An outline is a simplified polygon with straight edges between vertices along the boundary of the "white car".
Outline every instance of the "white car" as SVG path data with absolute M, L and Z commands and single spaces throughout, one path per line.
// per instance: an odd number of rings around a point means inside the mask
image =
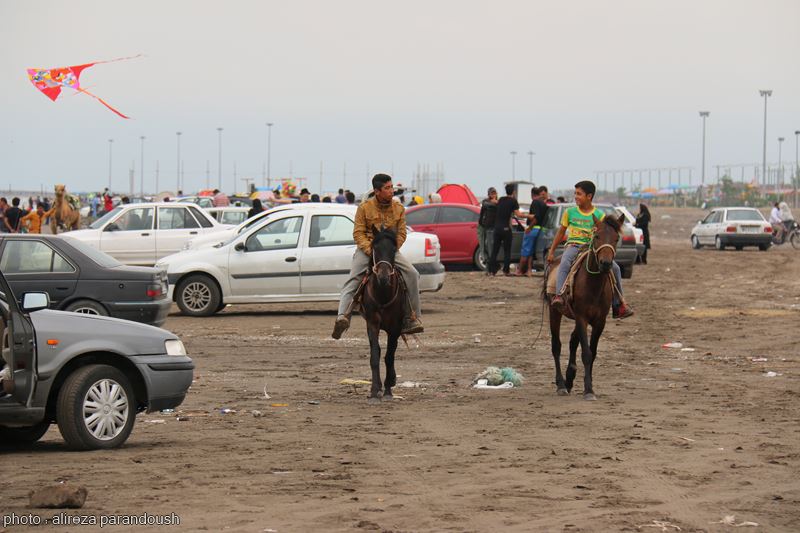
M 341 289 L 348 278 L 351 262 L 356 246 L 352 236 L 356 206 L 317 203 L 313 208 L 286 206 L 259 220 L 225 242 L 215 246 L 187 250 L 162 259 L 156 266 L 166 269 L 169 281 L 169 297 L 176 301 L 182 313 L 192 316 L 210 316 L 228 304 L 338 301 Z M 425 292 L 439 291 L 444 284 L 445 270 L 440 261 L 440 244 L 435 235 L 410 231 L 401 250 L 420 272 L 420 291 Z
M 722 250 L 729 246 L 733 246 L 737 250 L 742 250 L 744 246 L 756 246 L 763 251 L 768 250 L 772 242 L 772 226 L 757 209 L 744 207 L 736 207 L 734 208 L 718 208 L 714 209 L 692 229 L 691 236 L 692 248 L 698 249 L 705 245 L 713 245 L 718 250 Z
M 620 213 L 624 215 L 627 223 L 632 227 L 634 235 L 637 251 L 637 263 L 639 262 L 638 258 L 641 258 L 645 250 L 644 235 L 643 230 L 635 226 L 636 222 L 636 217 L 624 206 L 615 206 L 615 209 Z
M 216 207 L 206 208 L 205 211 L 221 224 L 225 224 L 235 226 L 240 224 L 248 218 L 248 212 L 250 211 L 250 207 L 226 206 L 228 207 Z
M 232 226 L 220 224 L 195 204 L 169 202 L 167 203 L 143 203 L 120 205 L 91 224 L 88 229 L 69 232 L 69 237 L 82 241 L 112 256 L 122 263 L 132 265 L 152 265 L 161 258 L 181 250 L 187 241 L 196 236 L 226 230 Z

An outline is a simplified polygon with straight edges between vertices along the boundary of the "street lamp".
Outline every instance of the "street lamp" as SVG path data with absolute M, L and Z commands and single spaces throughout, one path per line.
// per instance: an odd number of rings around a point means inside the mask
M 778 140 L 779 153 L 778 162 L 778 167 L 776 177 L 776 194 L 778 190 L 779 181 L 781 186 L 783 185 L 782 160 L 782 144 L 786 138 L 783 137 L 779 137 Z
M 218 187 L 221 192 L 222 188 L 222 134 L 223 128 L 221 127 L 217 127 L 218 135 L 218 164 L 219 162 L 218 171 Z
M 176 163 L 177 167 L 176 178 L 176 195 L 181 190 L 180 175 L 181 175 L 180 168 L 180 143 L 182 132 L 176 132 L 177 144 L 177 156 Z
M 140 194 L 143 198 L 144 194 L 144 176 L 143 178 L 144 170 L 144 142 L 146 138 L 145 136 L 140 136 L 141 146 L 140 174 Z
M 797 191 L 798 181 L 800 181 L 800 161 L 798 158 L 798 140 L 800 137 L 800 130 L 794 132 L 795 136 L 796 143 L 795 148 L 795 169 L 793 181 L 793 187 L 794 191 L 793 200 L 793 207 L 797 208 Z
M 510 154 L 512 158 L 512 181 L 515 181 L 515 157 L 517 153 L 516 151 L 511 151 Z
M 266 123 L 267 129 L 267 143 L 266 166 L 266 184 L 268 188 L 271 188 L 271 176 L 270 172 L 271 154 L 271 128 L 273 125 L 273 123 Z
M 702 119 L 702 157 L 701 180 L 701 201 L 704 196 L 704 186 L 706 166 L 705 156 L 706 154 L 705 147 L 706 149 L 706 118 L 709 117 L 710 113 L 709 111 L 700 111 L 699 114 Z
M 536 153 L 532 151 L 528 151 L 529 159 L 529 181 L 533 183 L 533 157 Z
M 767 181 L 766 166 L 766 155 L 767 133 L 767 100 L 772 94 L 772 90 L 759 90 L 760 96 L 764 98 L 764 120 L 763 143 L 762 166 L 762 180 Z
M 108 139 L 109 147 L 109 171 L 108 184 L 109 192 L 111 191 L 112 183 L 112 151 L 113 139 Z

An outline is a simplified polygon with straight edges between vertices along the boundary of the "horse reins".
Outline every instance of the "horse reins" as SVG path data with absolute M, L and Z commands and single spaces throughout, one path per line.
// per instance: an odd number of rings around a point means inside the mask
M 375 254 L 373 249 L 372 256 L 373 265 L 371 270 L 374 275 L 378 275 L 377 269 L 379 264 L 384 263 L 388 265 L 391 270 L 389 274 L 390 278 L 396 276 L 397 272 L 394 265 L 388 261 L 383 260 L 379 261 L 375 261 Z M 376 299 L 372 296 L 373 300 L 376 300 L 376 302 L 381 309 L 385 308 L 394 303 L 400 292 L 400 282 L 396 282 L 394 293 L 391 299 L 385 303 L 378 303 Z M 367 290 L 369 290 L 369 284 L 367 284 Z

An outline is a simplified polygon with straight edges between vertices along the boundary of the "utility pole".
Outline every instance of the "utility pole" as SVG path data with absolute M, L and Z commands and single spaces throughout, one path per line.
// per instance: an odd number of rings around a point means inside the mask
M 108 182 L 108 186 L 109 192 L 111 191 L 112 187 L 112 153 L 113 139 L 108 139 L 109 147 L 109 167 Z
M 221 127 L 217 127 L 218 135 L 218 187 L 221 192 L 223 190 L 222 181 L 222 134 L 223 128 Z
M 779 181 L 782 188 L 783 182 L 783 178 L 782 155 L 782 144 L 786 138 L 780 136 L 778 139 L 778 145 L 779 149 L 778 156 L 778 167 L 776 175 L 775 192 L 776 190 L 776 201 L 779 191 Z
M 701 194 L 700 201 L 704 200 L 705 173 L 706 167 L 706 161 L 705 157 L 706 153 L 706 119 L 709 117 L 710 113 L 709 111 L 700 111 L 699 113 L 702 120 L 702 146 L 701 189 Z
M 144 171 L 144 142 L 146 138 L 145 136 L 140 136 L 141 146 L 141 157 L 140 166 L 141 164 L 140 173 L 140 196 L 144 197 L 144 179 L 143 175 Z
M 177 166 L 176 181 L 176 195 L 181 188 L 181 165 L 180 150 L 181 146 L 180 142 L 182 133 L 181 131 L 176 132 L 177 142 L 177 157 L 176 162 Z
M 766 155 L 767 137 L 767 100 L 772 94 L 772 90 L 760 90 L 759 93 L 764 99 L 764 119 L 763 142 L 762 165 L 762 179 L 766 184 L 767 178 Z
M 511 151 L 510 153 L 512 160 L 512 181 L 515 181 L 516 177 L 515 176 L 515 158 L 517 154 L 517 152 L 515 151 Z
M 529 181 L 533 183 L 533 157 L 536 153 L 532 151 L 528 151 L 529 159 Z
M 159 162 L 157 159 L 156 163 L 155 174 L 155 192 L 157 195 L 160 191 L 159 182 Z
M 266 167 L 266 184 L 268 188 L 271 188 L 271 175 L 270 171 L 271 157 L 271 128 L 273 125 L 273 123 L 269 122 L 266 123 L 267 129 L 267 144 Z

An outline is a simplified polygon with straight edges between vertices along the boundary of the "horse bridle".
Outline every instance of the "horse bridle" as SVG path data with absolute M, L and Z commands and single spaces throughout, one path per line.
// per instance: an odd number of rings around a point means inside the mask
M 390 277 L 396 275 L 396 271 L 394 265 L 388 261 L 383 260 L 379 261 L 375 261 L 375 254 L 373 249 L 372 254 L 372 259 L 373 263 L 372 272 L 377 275 L 378 273 L 377 269 L 379 264 L 384 263 L 388 265 L 390 269 Z
M 596 263 L 600 264 L 597 260 L 597 254 L 605 248 L 607 247 L 612 250 L 612 262 L 616 255 L 617 250 L 615 245 L 609 244 L 604 244 L 595 249 L 595 241 L 597 237 L 597 232 L 594 228 L 592 239 L 590 243 L 590 252 L 595 258 Z M 590 274 L 598 274 L 602 271 L 592 272 L 589 268 L 589 263 L 588 259 L 585 263 L 586 269 Z

